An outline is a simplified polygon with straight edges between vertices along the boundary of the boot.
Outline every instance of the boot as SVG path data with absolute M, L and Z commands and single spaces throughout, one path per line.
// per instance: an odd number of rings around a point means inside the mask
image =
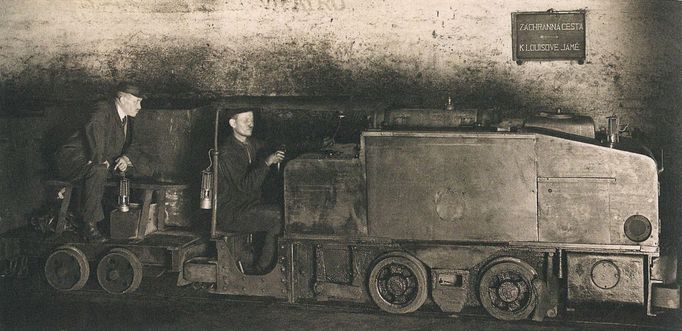
M 263 275 L 267 274 L 269 270 L 262 267 L 258 265 L 248 265 L 246 266 L 240 266 L 241 271 L 246 275 Z
M 97 228 L 97 227 L 96 223 L 85 223 L 83 227 L 82 232 L 83 240 L 84 238 L 87 242 L 94 243 L 100 243 L 105 241 L 106 239 L 104 237 Z

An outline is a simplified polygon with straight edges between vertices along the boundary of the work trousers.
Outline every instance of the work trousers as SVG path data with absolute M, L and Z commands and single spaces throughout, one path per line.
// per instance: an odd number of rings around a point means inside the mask
M 108 168 L 103 164 L 95 164 L 93 163 L 85 164 L 79 167 L 68 167 L 68 164 L 58 164 L 58 169 L 60 177 L 70 181 L 77 185 L 81 185 L 81 192 L 82 196 L 81 211 L 83 223 L 95 224 L 104 219 L 102 200 L 104 194 L 105 186 L 108 175 Z
M 220 222 L 217 224 L 219 230 L 226 232 L 251 233 L 260 232 L 265 232 L 265 236 L 262 251 L 256 263 L 262 270 L 266 270 L 273 262 L 277 244 L 276 239 L 281 230 L 282 217 L 279 205 L 269 204 L 261 204 L 252 207 L 242 213 L 231 222 Z

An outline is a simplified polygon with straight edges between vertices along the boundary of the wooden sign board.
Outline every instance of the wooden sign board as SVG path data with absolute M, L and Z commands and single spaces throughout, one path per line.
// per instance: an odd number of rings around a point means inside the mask
M 520 12 L 512 13 L 512 32 L 513 58 L 519 65 L 525 61 L 574 60 L 580 64 L 584 63 L 586 55 L 585 44 L 585 11 L 567 11 L 563 12 L 547 11 L 545 12 Z

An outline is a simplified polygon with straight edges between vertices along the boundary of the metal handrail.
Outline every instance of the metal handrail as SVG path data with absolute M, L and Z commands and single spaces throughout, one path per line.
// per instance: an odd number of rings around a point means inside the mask
M 217 223 L 217 211 L 218 205 L 217 201 L 218 189 L 218 159 L 219 155 L 218 146 L 219 119 L 219 108 L 216 112 L 214 130 L 214 146 L 213 151 L 211 156 L 212 158 L 213 184 L 212 201 L 211 222 L 211 226 L 210 233 L 212 239 L 217 237 L 216 231 Z

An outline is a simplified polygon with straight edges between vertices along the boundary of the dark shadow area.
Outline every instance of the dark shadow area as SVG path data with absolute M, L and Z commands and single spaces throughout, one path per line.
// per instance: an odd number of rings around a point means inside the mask
M 388 314 L 367 303 L 333 302 L 318 303 L 302 301 L 292 304 L 285 301 L 262 298 L 216 295 L 208 293 L 208 287 L 195 286 L 175 287 L 175 274 L 166 274 L 156 278 L 144 278 L 141 287 L 134 293 L 123 295 L 111 295 L 100 289 L 96 279 L 90 279 L 83 290 L 75 292 L 57 292 L 49 288 L 43 277 L 36 273 L 35 277 L 23 279 L 0 279 L 0 292 L 3 296 L 0 306 L 0 328 L 4 330 L 41 330 L 45 329 L 72 330 L 145 330 L 154 329 L 187 330 L 375 330 L 380 327 L 401 330 L 627 330 L 670 330 L 679 329 L 682 316 L 678 313 L 669 313 L 654 317 L 646 317 L 643 310 L 621 305 L 588 306 L 571 312 L 563 319 L 540 322 L 526 321 L 499 321 L 493 319 L 477 308 L 467 309 L 458 315 L 446 314 L 429 305 L 414 313 L 402 315 Z M 33 261 L 30 267 L 41 269 L 41 261 Z

